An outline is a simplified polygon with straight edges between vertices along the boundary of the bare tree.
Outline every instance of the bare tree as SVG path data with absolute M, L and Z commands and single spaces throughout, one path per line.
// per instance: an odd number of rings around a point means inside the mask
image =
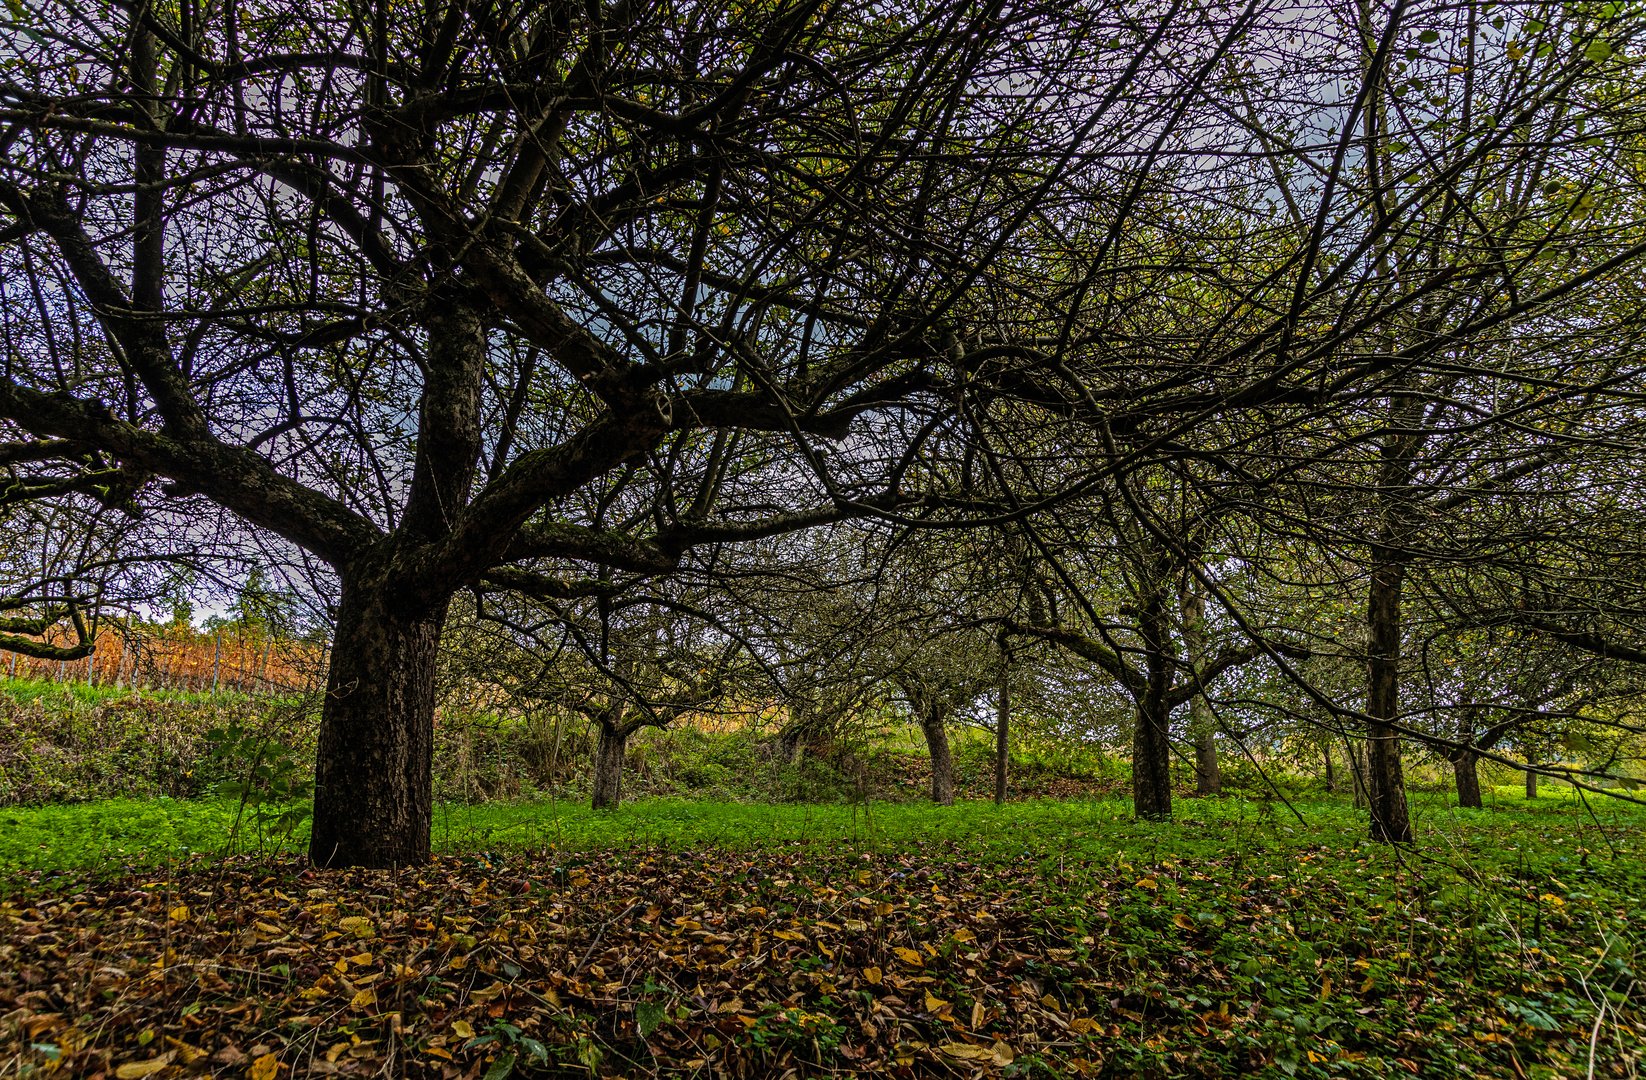
M 434 664 L 452 591 L 472 585 L 581 596 L 600 592 L 598 568 L 667 575 L 701 544 L 764 536 L 918 502 L 899 482 L 926 414 L 981 362 L 979 341 L 955 329 L 1004 274 L 1038 216 L 1108 169 L 1100 149 L 1134 145 L 1178 75 L 1131 41 L 1159 43 L 1180 27 L 1162 21 L 1113 44 L 1117 13 L 1100 5 L 933 3 L 906 14 L 849 2 L 727 9 L 434 2 L 410 16 L 387 5 L 121 5 L 94 13 L 71 0 L 21 0 L 0 88 L 0 268 L 6 310 L 0 412 L 21 456 L 52 465 L 47 486 L 117 489 L 142 502 L 212 501 L 326 566 L 336 581 L 335 637 L 321 729 L 311 856 L 318 865 L 402 865 L 427 858 Z

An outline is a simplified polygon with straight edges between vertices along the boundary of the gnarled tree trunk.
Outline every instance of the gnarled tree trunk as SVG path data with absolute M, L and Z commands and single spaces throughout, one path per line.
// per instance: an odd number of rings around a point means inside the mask
M 1478 771 L 1478 755 L 1471 750 L 1458 751 L 1450 760 L 1454 771 L 1459 808 L 1481 808 L 1483 803 Z
M 1158 596 L 1145 600 L 1139 621 L 1139 629 L 1147 650 L 1147 681 L 1138 705 L 1133 744 L 1134 811 L 1138 818 L 1148 820 L 1169 820 L 1172 814 L 1172 796 L 1170 772 L 1169 706 L 1167 700 L 1171 675 L 1171 663 L 1166 651 L 1166 631 L 1162 606 Z
M 1412 841 L 1398 734 L 1390 724 L 1398 714 L 1399 672 L 1401 653 L 1400 609 L 1405 567 L 1403 560 L 1379 547 L 1374 549 L 1367 619 L 1369 642 L 1367 711 L 1368 715 L 1366 780 L 1370 815 L 1370 836 L 1375 840 L 1392 843 L 1404 843 Z
M 435 665 L 447 606 L 444 600 L 431 609 L 407 612 L 395 609 L 396 592 L 381 577 L 344 578 L 319 733 L 310 856 L 313 865 L 388 868 L 425 863 L 430 855 L 432 730 L 435 701 Z
M 936 804 L 947 806 L 953 804 L 955 797 L 953 760 L 945 722 L 945 714 L 939 709 L 928 709 L 922 713 L 920 723 L 929 751 L 931 763 L 931 797 Z
M 620 804 L 622 772 L 630 729 L 619 723 L 608 723 L 603 721 L 596 724 L 598 733 L 594 760 L 592 804 L 593 809 L 614 809 Z

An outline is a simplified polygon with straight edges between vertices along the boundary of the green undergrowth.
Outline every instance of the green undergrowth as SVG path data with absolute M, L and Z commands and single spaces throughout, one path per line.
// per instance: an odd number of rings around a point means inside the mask
M 318 718 L 315 699 L 146 690 L 45 680 L 0 680 L 0 807 L 95 801 L 109 796 L 190 798 L 209 797 L 271 757 L 291 765 L 281 776 L 287 787 L 304 787 L 312 778 Z M 624 789 L 635 796 L 671 796 L 732 801 L 809 803 L 921 799 L 929 786 L 929 765 L 917 730 L 890 723 L 805 749 L 794 761 L 780 755 L 769 730 L 706 731 L 687 725 L 667 730 L 643 729 L 629 741 Z M 436 800 L 465 803 L 586 798 L 593 747 L 586 722 L 543 715 L 510 716 L 473 708 L 445 707 L 436 714 L 431 780 Z M 1040 745 L 1022 736 L 1012 746 L 1012 796 L 1096 795 L 1123 785 L 1125 774 L 1119 763 L 1082 746 Z M 992 736 L 963 726 L 954 732 L 958 789 L 964 797 L 992 792 Z M 233 729 L 235 753 L 225 753 L 223 733 Z

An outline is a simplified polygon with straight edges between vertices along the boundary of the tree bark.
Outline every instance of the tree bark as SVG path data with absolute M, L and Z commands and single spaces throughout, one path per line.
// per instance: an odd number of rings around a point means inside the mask
M 1171 664 L 1166 652 L 1164 613 L 1158 596 L 1145 601 L 1139 621 L 1139 628 L 1147 650 L 1147 683 L 1138 705 L 1133 745 L 1134 810 L 1137 817 L 1146 820 L 1169 820 L 1172 815 L 1172 796 L 1170 770 L 1169 708 L 1167 694 L 1170 688 Z
M 1404 784 L 1400 742 L 1397 734 L 1389 723 L 1398 715 L 1399 669 L 1401 654 L 1400 607 L 1404 576 L 1404 561 L 1387 555 L 1381 548 L 1374 550 L 1367 619 L 1369 640 L 1368 673 L 1368 699 L 1367 782 L 1371 838 L 1388 843 L 1409 843 L 1412 839 Z
M 1214 725 L 1209 715 L 1196 716 L 1200 713 L 1210 713 L 1202 699 L 1198 697 L 1191 703 L 1191 726 L 1199 725 L 1194 731 L 1194 741 L 1197 794 L 1204 796 L 1218 795 L 1221 791 L 1221 773 L 1218 752 L 1216 746 Z
M 1000 651 L 1000 677 L 999 681 L 994 772 L 994 800 L 997 805 L 1002 805 L 1006 799 L 1009 761 L 1009 725 L 1011 712 L 1009 683 L 1010 667 L 1010 652 L 1002 640 Z
M 396 591 L 381 577 L 344 577 L 318 740 L 310 861 L 317 867 L 353 866 L 387 868 L 421 864 L 429 859 L 432 812 L 431 764 L 436 661 L 447 604 L 409 613 L 395 609 Z
M 1335 794 L 1337 790 L 1335 767 L 1330 744 L 1325 744 L 1323 748 L 1325 789 L 1328 794 Z
M 1350 742 L 1350 764 L 1352 772 L 1352 783 L 1355 809 L 1362 809 L 1368 805 L 1367 780 L 1367 756 L 1363 742 Z
M 936 804 L 946 806 L 952 805 L 955 798 L 954 773 L 953 760 L 945 722 L 945 714 L 937 710 L 929 710 L 922 715 L 921 726 L 929 751 L 931 763 L 931 797 Z
M 1528 770 L 1525 776 L 1525 790 L 1527 799 L 1534 799 L 1538 797 L 1538 773 Z
M 1483 803 L 1478 771 L 1478 755 L 1471 750 L 1462 750 L 1451 761 L 1455 777 L 1459 808 L 1482 808 Z
M 614 809 L 619 805 L 621 798 L 622 769 L 626 752 L 626 743 L 630 733 L 624 726 L 599 723 L 594 765 L 592 809 Z

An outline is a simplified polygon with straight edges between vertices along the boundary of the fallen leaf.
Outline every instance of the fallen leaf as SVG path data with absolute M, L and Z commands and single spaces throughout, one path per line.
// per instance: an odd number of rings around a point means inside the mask
M 924 959 L 918 951 L 905 947 L 894 947 L 892 951 L 903 962 L 914 967 L 924 967 Z
M 115 1071 L 115 1076 L 120 1080 L 138 1080 L 155 1075 L 167 1068 L 173 1059 L 174 1053 L 168 1052 L 153 1059 L 141 1062 L 132 1062 L 119 1066 Z
M 945 1042 L 938 1045 L 937 1049 L 946 1056 L 963 1060 L 980 1060 L 993 1058 L 994 1052 L 992 1048 L 977 1045 L 953 1042 Z
M 280 1068 L 278 1057 L 272 1053 L 265 1053 L 254 1060 L 248 1072 L 249 1080 L 273 1080 Z

